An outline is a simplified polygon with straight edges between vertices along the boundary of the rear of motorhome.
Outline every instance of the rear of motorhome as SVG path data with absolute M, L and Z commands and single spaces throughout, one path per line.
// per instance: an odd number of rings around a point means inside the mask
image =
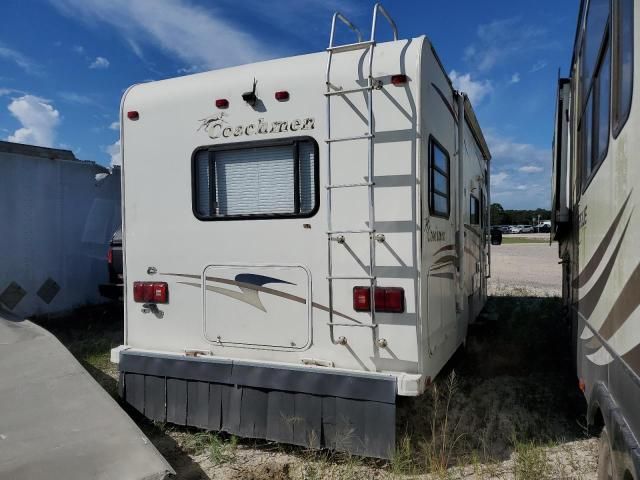
M 637 3 L 632 0 L 593 0 L 581 2 L 570 77 L 559 79 L 553 158 L 553 220 L 552 234 L 559 243 L 559 252 L 563 267 L 563 302 L 572 325 L 579 384 L 587 399 L 589 424 L 603 427 L 600 441 L 599 478 L 640 479 L 640 448 L 638 442 L 640 431 L 640 307 L 640 258 L 639 254 L 640 224 L 637 213 L 640 165 L 633 155 L 640 151 L 640 105 L 635 99 L 639 86 L 633 71 L 639 57 L 638 14 Z
M 329 46 L 325 52 L 257 63 L 133 86 L 124 95 L 121 108 L 122 130 L 125 291 L 125 341 L 111 353 L 120 370 L 120 393 L 126 401 L 151 419 L 317 448 L 330 448 L 375 457 L 389 457 L 395 449 L 396 397 L 420 395 L 466 338 L 467 324 L 475 318 L 485 303 L 488 271 L 489 150 L 467 97 L 454 89 L 427 38 L 398 39 L 395 25 L 381 5 L 375 5 L 369 41 L 339 12 L 333 18 Z M 335 46 L 334 34 L 352 29 L 355 43 Z M 394 40 L 377 42 L 383 32 Z

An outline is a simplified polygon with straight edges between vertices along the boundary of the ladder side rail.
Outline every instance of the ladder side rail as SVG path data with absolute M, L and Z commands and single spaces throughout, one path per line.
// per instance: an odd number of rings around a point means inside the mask
M 330 36 L 329 49 L 334 47 L 333 41 L 334 42 L 335 29 L 336 25 L 336 20 L 340 20 L 343 23 L 349 28 L 356 33 L 357 38 L 359 43 L 363 41 L 362 35 L 359 29 L 350 21 L 342 14 L 339 12 L 335 12 L 332 19 L 331 31 Z
M 377 14 L 379 10 L 387 20 L 391 27 L 393 34 L 393 39 L 394 41 L 398 40 L 398 34 L 397 27 L 394 20 L 391 17 L 387 10 L 383 7 L 381 3 L 375 3 L 373 11 L 373 17 L 371 31 L 371 36 L 370 38 L 371 42 L 375 42 L 375 37 L 377 21 Z
M 376 325 L 375 310 L 375 292 L 377 285 L 377 279 L 375 275 L 376 259 L 375 250 L 376 244 L 374 194 L 374 153 L 375 131 L 373 113 L 373 91 L 374 87 L 373 68 L 373 61 L 375 46 L 374 42 L 369 49 L 368 92 L 367 90 L 368 104 L 368 163 L 367 167 L 369 183 L 368 192 L 368 206 L 369 228 L 371 232 L 369 235 L 369 274 L 371 278 L 370 283 L 370 312 L 372 324 Z

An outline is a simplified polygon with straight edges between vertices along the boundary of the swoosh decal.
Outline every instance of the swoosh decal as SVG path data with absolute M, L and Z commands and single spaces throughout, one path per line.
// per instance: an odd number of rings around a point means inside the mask
M 305 298 L 270 288 L 223 278 L 206 276 L 206 280 L 236 286 L 240 288 L 243 292 L 236 292 L 231 290 L 209 285 L 205 286 L 207 290 L 222 294 L 249 304 L 261 310 L 266 311 L 259 300 L 260 307 L 253 304 L 253 297 L 248 297 L 244 296 L 244 290 L 252 290 L 257 298 L 258 292 L 272 295 L 303 304 L 308 303 Z M 201 279 L 200 275 L 170 273 L 163 273 L 163 275 L 182 277 L 182 278 Z M 334 310 L 333 314 L 359 324 L 362 323 L 356 319 L 340 312 Z M 323 311 L 329 312 L 329 307 L 313 302 L 311 306 Z M 178 282 L 178 283 L 199 288 L 202 288 L 201 283 L 189 282 Z
M 631 219 L 631 215 L 626 223 L 625 227 L 611 256 L 600 276 L 593 286 L 578 302 L 579 311 L 587 320 L 591 316 L 604 290 L 614 265 Z
M 432 265 L 433 266 L 449 262 L 454 262 L 457 258 L 456 256 L 452 255 L 445 255 L 434 262 Z
M 621 207 L 619 212 L 617 215 L 589 261 L 577 278 L 573 279 L 572 286 L 575 288 L 581 288 L 588 282 L 595 272 L 600 264 L 615 232 L 627 205 L 633 190 L 632 189 Z
M 454 250 L 455 249 L 455 245 L 453 244 L 449 244 L 447 245 L 446 245 L 437 250 L 434 254 L 434 256 L 444 251 L 450 250 Z
M 621 357 L 631 368 L 635 373 L 640 375 L 640 345 L 635 347 L 630 351 Z
M 600 328 L 599 332 L 605 340 L 609 340 L 614 334 L 625 322 L 629 318 L 633 312 L 640 304 L 640 263 L 629 278 L 615 302 L 611 310 Z

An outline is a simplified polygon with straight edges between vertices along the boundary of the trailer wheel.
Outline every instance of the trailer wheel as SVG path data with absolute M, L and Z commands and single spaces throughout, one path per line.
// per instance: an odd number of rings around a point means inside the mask
M 598 474 L 597 476 L 598 480 L 613 480 L 616 478 L 615 473 L 615 469 L 609 435 L 606 426 L 602 430 L 599 440 Z

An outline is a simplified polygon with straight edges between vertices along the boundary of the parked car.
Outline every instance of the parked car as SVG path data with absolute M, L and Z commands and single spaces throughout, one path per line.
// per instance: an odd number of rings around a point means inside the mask
M 521 229 L 521 233 L 534 233 L 535 231 L 534 227 L 529 225 L 523 225 Z
M 536 231 L 540 233 L 550 233 L 551 229 L 551 225 L 550 224 L 545 222 L 546 223 L 541 223 L 536 226 Z
M 99 291 L 101 295 L 107 298 L 117 300 L 123 298 L 123 269 L 122 246 L 122 232 L 120 227 L 114 233 L 109 244 L 109 248 L 107 254 L 107 261 L 109 277 L 109 283 L 99 285 Z
M 501 232 L 502 234 L 506 234 L 510 233 L 510 228 L 512 228 L 508 225 L 501 225 L 497 227 Z
M 523 226 L 521 225 L 514 225 L 509 228 L 509 233 L 515 234 L 520 233 L 522 233 L 522 230 Z

